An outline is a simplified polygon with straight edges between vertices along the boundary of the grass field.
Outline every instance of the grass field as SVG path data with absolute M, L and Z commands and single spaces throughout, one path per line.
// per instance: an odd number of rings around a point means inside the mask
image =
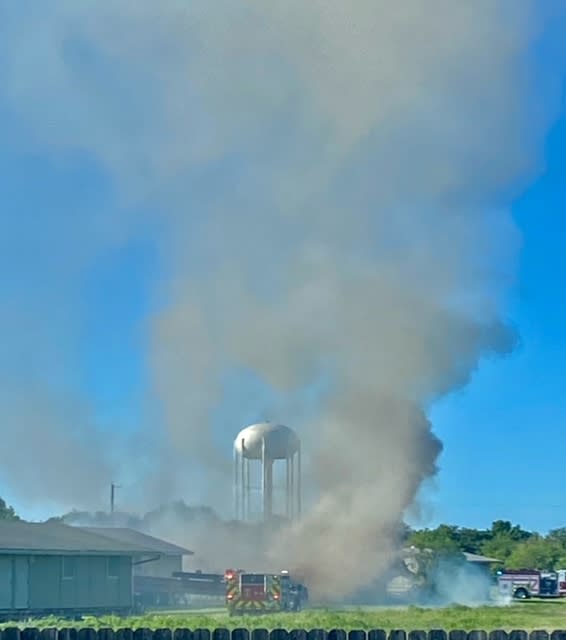
M 64 621 L 51 618 L 17 623 L 21 627 L 110 627 L 116 629 L 125 627 L 136 628 L 210 628 L 268 628 L 305 629 L 322 628 L 327 630 L 336 629 L 386 629 L 424 630 L 437 629 L 491 630 L 498 629 L 553 630 L 566 628 L 566 603 L 557 601 L 549 602 L 528 601 L 502 607 L 485 607 L 471 608 L 459 606 L 435 609 L 413 607 L 392 609 L 384 608 L 346 610 L 342 611 L 322 610 L 312 610 L 294 614 L 280 614 L 261 616 L 229 618 L 223 611 L 206 611 L 163 614 L 148 614 L 139 617 L 125 618 L 110 617 L 86 618 L 79 622 Z

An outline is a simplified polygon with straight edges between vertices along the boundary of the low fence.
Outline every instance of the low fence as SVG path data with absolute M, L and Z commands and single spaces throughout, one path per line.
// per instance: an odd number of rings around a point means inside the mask
M 550 632 L 539 630 L 532 631 L 518 630 L 507 631 L 501 630 L 486 631 L 482 630 L 467 631 L 463 630 L 433 630 L 429 631 L 419 630 L 408 631 L 402 630 L 355 630 L 347 631 L 339 629 L 328 630 L 320 629 L 295 629 L 291 630 L 281 629 L 252 629 L 239 628 L 231 630 L 223 628 L 213 629 L 172 629 L 124 628 L 115 630 L 108 628 L 95 629 L 91 628 L 46 628 L 42 629 L 9 627 L 0 631 L 0 640 L 566 640 L 566 630 L 557 630 Z

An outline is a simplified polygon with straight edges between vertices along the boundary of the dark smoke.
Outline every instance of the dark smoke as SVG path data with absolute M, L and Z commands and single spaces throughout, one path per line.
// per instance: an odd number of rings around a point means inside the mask
M 425 478 L 435 473 L 441 447 L 426 416 L 431 403 L 469 380 L 483 355 L 507 353 L 511 340 L 501 313 L 519 240 L 503 197 L 517 188 L 536 165 L 540 139 L 547 122 L 533 110 L 535 69 L 529 63 L 539 3 L 441 0 L 411 4 L 390 0 L 286 0 L 264 3 L 217 1 L 180 2 L 57 0 L 44 7 L 13 8 L 2 26 L 0 80 L 4 101 L 26 123 L 30 138 L 53 153 L 85 153 L 109 175 L 119 195 L 122 215 L 101 220 L 100 251 L 109 237 L 127 240 L 148 217 L 163 224 L 162 255 L 171 275 L 160 292 L 161 310 L 152 318 L 151 373 L 165 428 L 157 436 L 156 460 L 146 476 L 166 493 L 187 488 L 190 472 L 200 468 L 199 492 L 224 507 L 229 479 L 228 443 L 242 425 L 226 424 L 222 441 L 212 429 L 212 416 L 224 399 L 223 377 L 232 370 L 253 371 L 282 401 L 271 418 L 300 428 L 317 493 L 306 518 L 266 550 L 271 562 L 303 572 L 321 597 L 346 597 L 386 569 L 396 541 L 391 534 Z M 89 484 L 90 447 L 80 444 L 67 454 L 80 461 L 50 491 Z M 318 396 L 314 418 L 296 406 L 296 397 L 322 380 L 329 383 Z M 27 442 L 53 422 L 38 422 L 24 411 L 15 414 Z M 263 399 L 251 397 L 234 402 L 234 411 L 252 411 Z M 10 467 L 10 481 L 22 479 L 18 468 Z

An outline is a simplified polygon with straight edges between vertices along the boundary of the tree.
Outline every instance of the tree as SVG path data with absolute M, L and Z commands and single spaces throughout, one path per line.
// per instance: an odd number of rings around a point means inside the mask
M 419 531 L 415 531 L 409 536 L 408 544 L 421 549 L 429 549 L 437 551 L 453 552 L 460 551 L 460 547 L 457 537 L 458 527 L 442 524 L 435 529 L 426 529 Z
M 510 521 L 498 520 L 493 522 L 490 530 L 485 540 L 481 546 L 481 554 L 499 559 L 507 565 L 510 556 L 518 545 L 533 536 L 531 532 L 524 530 L 518 525 L 513 525 Z
M 500 533 L 485 541 L 481 548 L 481 553 L 489 557 L 495 558 L 506 564 L 509 557 L 518 543 L 513 540 L 507 535 Z
M 564 549 L 558 541 L 538 536 L 532 536 L 527 540 L 518 544 L 513 550 L 507 561 L 506 566 L 511 569 L 527 569 L 550 570 L 558 568 L 558 564 L 564 553 Z
M 547 537 L 548 539 L 553 540 L 559 543 L 566 548 L 566 527 L 562 527 L 550 531 Z
M 528 539 L 532 534 L 532 533 L 522 529 L 519 525 L 512 525 L 511 521 L 497 520 L 492 523 L 491 531 L 492 537 L 501 536 L 505 536 L 514 541 L 520 541 Z
M 553 542 L 559 549 L 560 554 L 555 566 L 555 569 L 563 569 L 566 565 L 566 526 L 561 528 L 555 529 L 550 531 L 547 537 L 547 540 Z
M 458 532 L 458 540 L 461 551 L 476 554 L 481 554 L 483 545 L 491 538 L 491 531 L 462 528 Z
M 14 521 L 16 520 L 20 520 L 19 516 L 16 513 L 12 506 L 7 505 L 4 499 L 0 498 L 0 520 L 10 520 Z

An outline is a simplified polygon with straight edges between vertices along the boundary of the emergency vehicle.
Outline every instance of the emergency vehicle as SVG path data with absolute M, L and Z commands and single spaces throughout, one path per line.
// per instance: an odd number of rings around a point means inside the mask
M 506 570 L 497 572 L 497 576 L 498 588 L 501 595 L 517 599 L 527 599 L 532 597 L 541 598 L 553 598 L 566 597 L 566 570 L 550 571 L 526 570 Z
M 278 611 L 298 611 L 302 609 L 304 604 L 308 599 L 308 592 L 305 586 L 292 580 L 286 571 L 279 574 L 250 573 L 240 570 L 227 569 L 225 573 L 226 595 L 226 604 L 230 615 L 256 613 L 270 613 Z

